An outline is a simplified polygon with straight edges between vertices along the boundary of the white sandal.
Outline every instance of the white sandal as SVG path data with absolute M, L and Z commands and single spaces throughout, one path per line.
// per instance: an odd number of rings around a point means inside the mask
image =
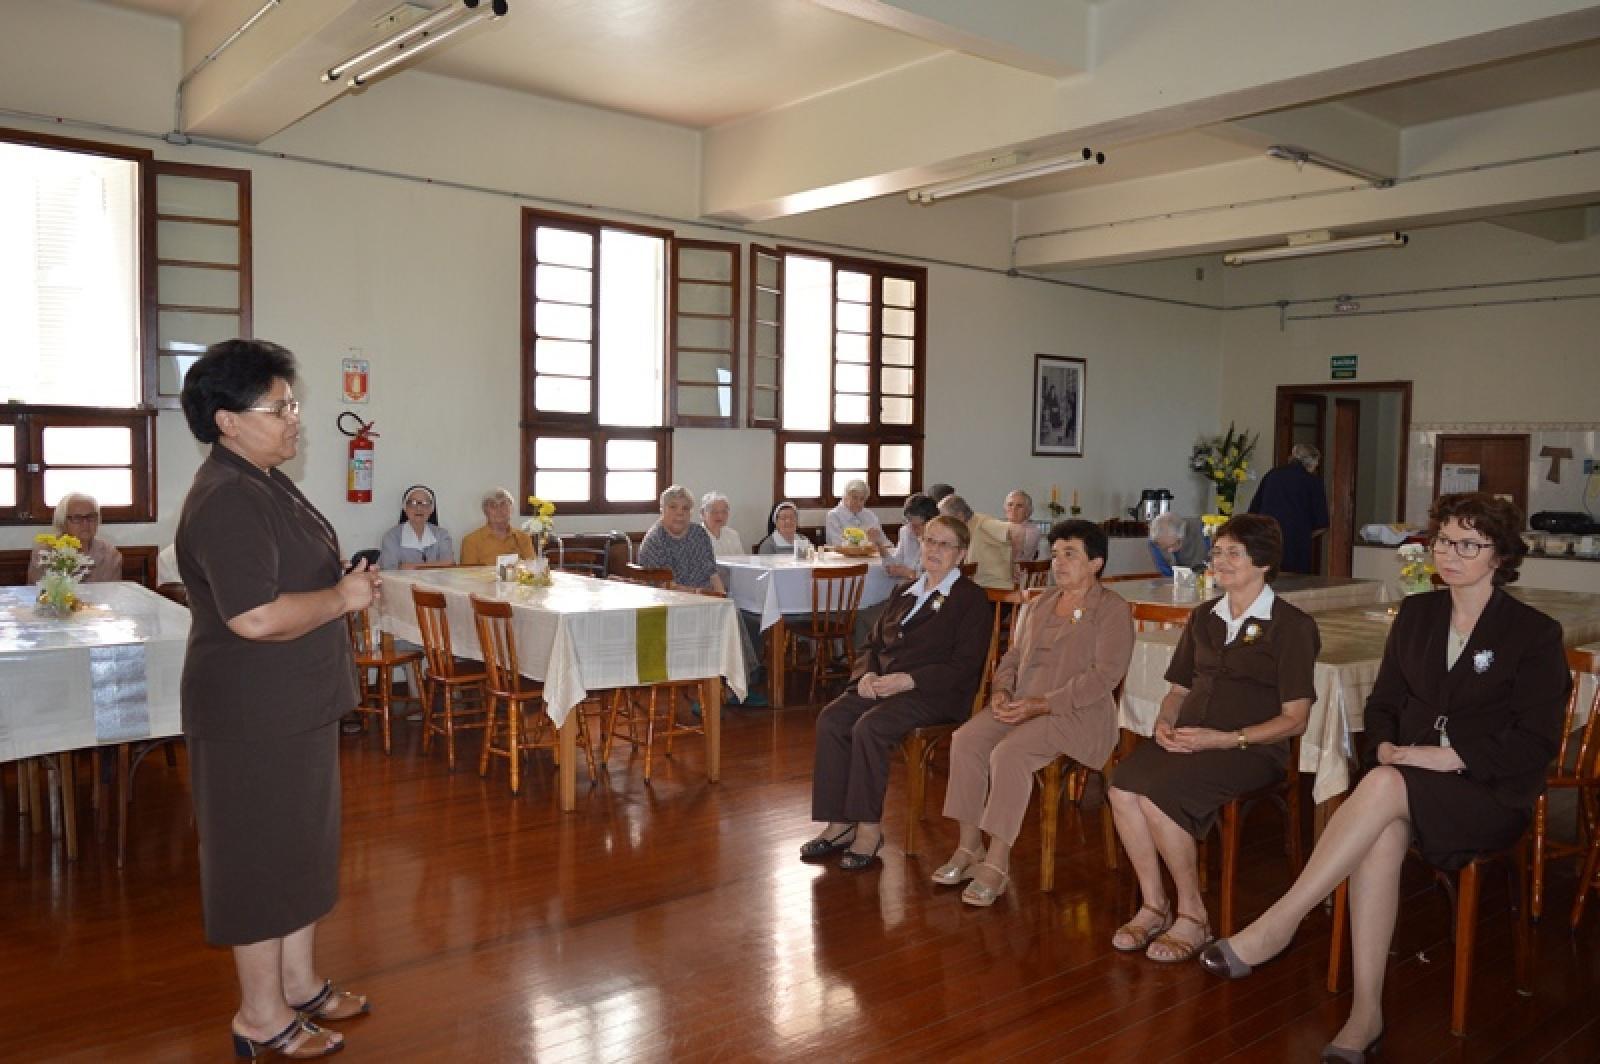
M 975 852 L 965 847 L 959 847 L 952 856 L 952 860 L 943 865 L 929 877 L 934 884 L 945 886 L 957 886 L 973 878 L 973 865 L 983 860 L 985 853 L 981 851 Z M 954 857 L 964 853 L 972 860 L 966 863 L 958 864 Z

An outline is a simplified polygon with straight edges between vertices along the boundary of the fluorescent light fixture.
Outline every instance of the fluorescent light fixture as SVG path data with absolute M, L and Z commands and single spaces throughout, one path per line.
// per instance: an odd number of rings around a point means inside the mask
M 908 191 L 907 196 L 909 202 L 921 205 L 929 205 L 941 199 L 1092 165 L 1104 164 L 1105 155 L 1084 147 L 1079 155 L 1041 160 L 951 180 Z
M 1394 178 L 1383 175 L 1292 145 L 1272 145 L 1266 151 L 1270 157 L 1294 163 L 1298 166 L 1311 165 L 1365 181 L 1375 188 L 1388 188 L 1395 184 Z
M 459 6 L 453 1 L 409 26 L 403 28 L 376 44 L 327 69 L 320 78 L 325 82 L 335 81 L 373 59 L 393 50 L 393 54 L 374 65 L 355 74 L 346 82 L 350 88 L 358 88 L 395 66 L 471 25 L 502 17 L 508 12 L 508 0 L 492 0 L 489 6 L 480 10 L 481 0 L 462 0 Z
M 1409 241 L 1407 234 L 1396 231 L 1349 238 L 1329 238 L 1325 231 L 1317 234 L 1298 234 L 1291 236 L 1286 245 L 1227 253 L 1223 257 L 1224 264 L 1231 266 L 1239 266 L 1268 261 L 1361 250 L 1404 247 Z

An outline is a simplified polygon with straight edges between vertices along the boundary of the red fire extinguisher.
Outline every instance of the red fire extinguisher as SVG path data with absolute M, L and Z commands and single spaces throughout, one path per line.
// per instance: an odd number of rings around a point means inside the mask
M 374 439 L 377 435 L 374 422 L 364 422 L 352 412 L 346 411 L 340 415 L 336 423 L 340 432 L 351 438 L 348 448 L 347 477 L 347 501 L 354 503 L 371 503 L 374 473 Z M 345 426 L 345 418 L 351 418 L 357 427 L 353 432 Z

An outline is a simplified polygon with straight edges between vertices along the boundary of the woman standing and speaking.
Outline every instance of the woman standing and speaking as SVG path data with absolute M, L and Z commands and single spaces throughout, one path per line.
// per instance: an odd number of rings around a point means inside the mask
M 368 1011 L 367 1001 L 321 978 L 314 960 L 315 923 L 330 911 L 337 897 L 340 841 L 340 795 L 337 721 L 357 703 L 351 652 L 342 617 L 370 605 L 381 580 L 363 561 L 344 574 L 334 529 L 278 467 L 296 455 L 300 432 L 299 403 L 293 398 L 294 360 L 289 350 L 263 341 L 232 340 L 212 345 L 186 376 L 181 403 L 193 435 L 211 446 L 185 501 L 176 536 L 178 565 L 189 596 L 192 622 L 182 681 L 182 709 L 199 843 L 206 940 L 233 948 L 242 1001 L 232 1023 L 234 1052 L 242 1058 L 274 1053 L 296 1059 L 327 1055 L 343 1048 L 342 1036 L 313 1022 L 356 1018 Z

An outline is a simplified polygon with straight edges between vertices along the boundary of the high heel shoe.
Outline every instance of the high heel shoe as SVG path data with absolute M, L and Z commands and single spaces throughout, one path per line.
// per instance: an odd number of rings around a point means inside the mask
M 295 1019 L 281 1031 L 269 1039 L 257 1041 L 236 1032 L 232 1034 L 234 1053 L 237 1058 L 249 1060 L 275 1055 L 288 1059 L 312 1059 L 337 1053 L 344 1048 L 343 1039 L 335 1040 L 334 1032 L 321 1028 L 297 1013 Z M 288 1047 L 303 1033 L 305 1037 L 292 1050 Z
M 862 871 L 880 860 L 879 855 L 884 842 L 884 836 L 880 834 L 878 841 L 870 853 L 860 853 L 846 848 L 839 861 L 839 869 L 846 871 Z
M 800 856 L 802 860 L 815 861 L 823 859 L 835 852 L 845 848 L 854 840 L 856 825 L 852 825 L 834 836 L 819 835 L 800 846 Z
M 1381 1027 L 1379 1032 L 1365 1048 L 1360 1050 L 1341 1047 L 1330 1043 L 1323 1048 L 1319 1060 L 1323 1064 L 1363 1064 L 1378 1053 L 1385 1032 Z
M 290 1008 L 309 1019 L 328 1021 L 344 1021 L 370 1014 L 371 1008 L 367 998 L 336 987 L 331 980 L 326 980 L 318 993 L 302 1004 L 290 1004 Z
M 957 886 L 973 878 L 973 866 L 984 859 L 984 852 L 975 852 L 965 847 L 958 847 L 952 860 L 943 865 L 930 876 L 931 881 L 937 885 L 950 886 Z M 966 863 L 957 863 L 954 857 L 964 853 L 971 859 Z

